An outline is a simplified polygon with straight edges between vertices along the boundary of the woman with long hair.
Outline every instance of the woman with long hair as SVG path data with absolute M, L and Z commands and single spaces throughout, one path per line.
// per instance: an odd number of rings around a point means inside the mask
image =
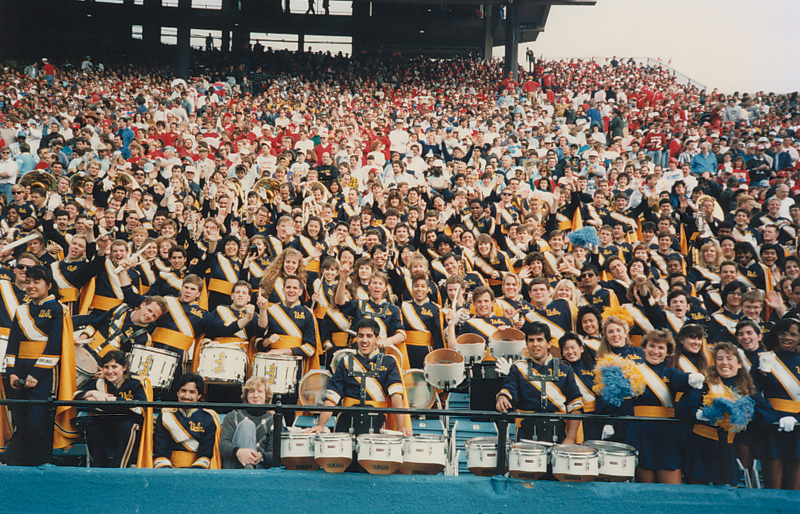
M 577 384 L 581 392 L 583 403 L 583 412 L 589 414 L 594 413 L 596 409 L 596 395 L 593 390 L 594 382 L 594 371 L 595 361 L 592 352 L 588 350 L 579 336 L 572 332 L 566 332 L 558 341 L 562 357 L 573 369 Z M 593 420 L 582 420 L 583 440 L 600 440 L 602 424 Z
M 722 252 L 717 243 L 713 241 L 709 241 L 702 245 L 698 253 L 698 262 L 694 263 L 687 277 L 687 282 L 694 285 L 696 291 L 703 292 L 707 289 L 715 287 L 719 284 L 720 280 L 719 274 L 722 261 Z
M 477 237 L 476 244 L 476 251 L 473 260 L 473 267 L 489 284 L 496 296 L 502 295 L 502 286 L 504 274 L 513 270 L 510 260 L 504 252 L 496 249 L 492 237 L 486 234 L 481 234 Z
M 297 276 L 301 281 L 304 286 L 306 286 L 306 272 L 302 260 L 302 254 L 298 251 L 292 248 L 288 248 L 282 251 L 271 265 L 266 270 L 260 283 L 262 294 L 268 301 L 270 305 L 283 302 L 283 281 L 288 276 Z

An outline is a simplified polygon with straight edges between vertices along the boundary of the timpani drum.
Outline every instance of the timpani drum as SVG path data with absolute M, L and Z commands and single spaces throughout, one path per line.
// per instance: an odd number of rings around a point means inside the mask
M 620 443 L 609 441 L 596 440 L 583 442 L 584 446 L 598 450 L 598 480 L 609 482 L 623 482 L 633 480 L 635 475 L 635 469 L 638 464 L 638 451 L 632 446 Z
M 252 376 L 261 376 L 265 377 L 273 394 L 290 394 L 296 392 L 297 382 L 297 377 L 300 369 L 302 358 L 298 356 L 290 355 L 270 355 L 262 352 L 255 355 L 254 360 Z
M 331 473 L 341 473 L 345 471 L 352 462 L 353 452 L 353 440 L 351 435 L 347 433 L 332 433 L 328 434 L 317 434 L 314 440 L 314 455 L 316 463 L 325 471 Z
M 164 349 L 149 347 L 138 345 L 133 345 L 130 357 L 130 372 L 148 378 L 154 388 L 163 389 L 167 389 L 171 386 L 174 374 L 177 369 L 179 358 L 177 354 Z
M 332 376 L 330 372 L 326 370 L 315 369 L 310 371 L 300 379 L 298 390 L 298 400 L 301 405 L 310 406 L 315 406 L 322 405 L 327 393 L 327 385 Z
M 89 382 L 100 369 L 98 364 L 93 355 L 81 344 L 75 344 L 76 385 L 78 389 L 82 388 L 85 384 Z
M 435 475 L 441 472 L 445 467 L 447 463 L 447 440 L 444 436 L 434 435 L 420 435 L 405 438 L 403 442 L 403 463 L 400 469 L 400 473 L 404 474 L 419 475 Z
M 533 441 L 521 441 L 511 445 L 509 456 L 509 471 L 510 475 L 516 478 L 526 480 L 537 480 L 543 476 L 547 471 L 548 464 L 550 459 L 550 446 Z
M 402 435 L 380 434 L 362 434 L 357 437 L 357 441 L 356 450 L 359 464 L 370 474 L 383 475 L 393 474 L 403 466 L 403 453 L 404 439 Z
M 588 482 L 597 481 L 599 462 L 598 453 L 596 449 L 580 445 L 556 445 L 552 448 L 551 457 L 553 475 L 557 480 L 567 482 Z
M 500 357 L 514 361 L 518 360 L 522 357 L 525 346 L 525 335 L 522 331 L 512 328 L 497 330 L 491 335 L 488 345 L 490 354 L 496 359 Z
M 416 369 L 411 369 L 403 372 L 402 377 L 408 396 L 409 408 L 416 409 L 429 409 L 434 405 L 436 398 L 436 391 L 425 379 L 424 371 Z
M 425 357 L 424 370 L 425 379 L 433 386 L 440 389 L 448 389 L 456 386 L 462 382 L 465 377 L 464 356 L 456 351 L 448 349 L 438 349 L 431 352 Z
M 317 470 L 321 466 L 315 461 L 314 434 L 283 432 L 281 434 L 281 463 L 287 470 Z
M 486 343 L 484 338 L 476 334 L 463 334 L 456 339 L 455 350 L 464 356 L 466 365 L 470 366 L 474 364 L 482 362 L 486 352 Z
M 465 442 L 465 450 L 467 461 L 467 467 L 472 474 L 479 476 L 495 476 L 497 469 L 498 441 L 496 437 L 478 437 L 469 439 Z M 506 466 L 506 472 L 509 467 Z M 507 451 L 508 447 L 503 450 Z
M 247 357 L 247 352 L 238 346 L 214 343 L 210 343 L 201 348 L 198 367 L 198 374 L 204 378 L 207 383 L 214 384 L 244 384 L 246 379 Z

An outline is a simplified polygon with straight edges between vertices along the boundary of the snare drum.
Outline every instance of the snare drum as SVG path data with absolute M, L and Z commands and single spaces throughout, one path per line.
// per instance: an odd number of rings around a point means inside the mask
M 100 369 L 97 362 L 94 357 L 83 345 L 75 344 L 75 353 L 76 375 L 76 384 L 78 389 L 82 388 L 86 383 L 93 379 L 93 377 Z
M 597 450 L 586 446 L 576 445 L 557 445 L 552 448 L 551 457 L 553 473 L 556 479 L 560 481 L 571 482 L 589 482 L 597 480 L 599 462 Z
M 223 344 L 211 343 L 204 346 L 200 353 L 198 368 L 198 374 L 204 378 L 207 383 L 218 384 L 244 384 L 246 378 L 247 352 L 237 346 Z
M 286 469 L 293 470 L 316 470 L 320 468 L 319 464 L 315 461 L 314 434 L 281 432 L 281 463 Z
M 465 450 L 467 461 L 467 467 L 472 474 L 479 476 L 495 476 L 497 468 L 497 438 L 491 437 L 478 437 L 467 440 L 465 446 Z M 506 466 L 506 471 L 508 470 L 508 466 Z
M 632 480 L 635 474 L 635 469 L 638 464 L 638 451 L 632 446 L 616 442 L 595 440 L 597 441 L 587 441 L 582 444 L 587 447 L 596 449 L 598 452 L 598 480 L 612 482 L 622 482 Z
M 268 355 L 265 353 L 257 353 L 254 358 L 253 371 L 252 376 L 264 376 L 266 379 L 273 394 L 280 394 L 295 393 L 297 384 L 297 375 L 300 369 L 302 358 L 298 356 L 276 355 Z
M 7 367 L 6 362 L 6 358 L 8 343 L 8 335 L 0 335 L 0 373 L 5 373 Z
M 349 355 L 355 356 L 357 350 L 349 348 L 339 350 L 334 353 L 330 363 L 330 369 L 332 373 L 335 373 L 337 367 L 339 362 L 343 359 Z
M 316 463 L 327 472 L 332 473 L 340 473 L 345 471 L 352 462 L 353 450 L 353 440 L 350 434 L 344 433 L 333 433 L 329 434 L 317 434 L 314 440 L 314 455 Z
M 436 397 L 435 389 L 425 380 L 424 371 L 416 369 L 411 369 L 404 372 L 402 376 L 405 387 L 408 394 L 408 399 L 409 407 L 413 409 L 429 409 L 435 403 Z
M 498 330 L 493 333 L 488 344 L 490 354 L 496 359 L 501 357 L 515 361 L 520 359 L 525 348 L 525 335 L 522 331 L 512 328 L 506 328 L 508 329 Z
M 403 463 L 400 469 L 401 474 L 424 475 L 436 475 L 444 469 L 447 463 L 447 441 L 444 436 L 432 435 L 422 435 L 405 438 L 403 444 Z
M 447 389 L 457 386 L 465 379 L 464 356 L 454 350 L 446 349 L 438 349 L 431 352 L 425 357 L 424 374 L 427 381 L 432 385 L 440 389 Z
M 550 450 L 549 446 L 536 442 L 518 442 L 511 445 L 509 456 L 509 472 L 511 476 L 519 479 L 536 480 L 540 478 L 547 472 Z
M 381 434 L 362 434 L 357 437 L 357 444 L 356 449 L 359 464 L 370 474 L 385 475 L 394 473 L 403 465 L 403 437 L 399 435 Z
M 154 388 L 167 389 L 171 386 L 175 372 L 177 369 L 179 359 L 177 354 L 163 349 L 133 345 L 130 357 L 130 370 L 132 374 L 137 374 L 148 378 Z
M 316 405 L 322 405 L 327 393 L 327 386 L 328 382 L 332 377 L 331 373 L 326 370 L 315 369 L 310 371 L 301 378 L 298 388 L 298 400 L 301 405 L 311 406 Z

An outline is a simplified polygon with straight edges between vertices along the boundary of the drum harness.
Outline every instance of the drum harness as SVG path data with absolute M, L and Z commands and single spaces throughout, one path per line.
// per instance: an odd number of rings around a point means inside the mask
M 540 406 L 542 414 L 546 412 L 546 405 L 548 400 L 546 392 L 546 386 L 547 382 L 555 382 L 558 380 L 560 368 L 560 359 L 555 357 L 552 360 L 552 367 L 549 374 L 534 373 L 533 364 L 533 359 L 529 358 L 526 359 L 527 367 L 527 379 L 532 381 L 539 382 L 540 388 Z M 557 442 L 557 434 L 555 430 L 547 430 L 552 433 L 553 443 Z M 552 423 L 559 420 L 545 420 L 549 428 L 552 429 Z M 536 440 L 536 427 L 534 424 L 534 439 Z
M 374 367 L 363 372 L 356 371 L 354 365 L 354 354 L 348 354 L 348 376 L 358 379 L 360 384 L 359 393 L 359 407 L 365 406 L 366 398 L 366 386 L 368 378 L 375 378 L 379 377 L 384 356 L 384 352 L 379 352 Z M 354 431 L 355 416 L 350 416 L 351 427 L 351 431 Z M 366 415 L 372 418 L 378 415 L 371 412 Z M 370 421 L 370 433 L 373 433 L 372 421 Z
M 368 300 L 359 300 L 358 307 L 359 307 L 359 311 L 363 317 L 373 319 L 380 318 L 382 319 L 387 317 L 390 315 L 389 308 L 389 302 L 386 302 L 380 306 L 380 308 L 377 312 L 369 311 L 367 310 L 368 304 Z
M 134 341 L 140 336 L 148 333 L 148 327 L 143 327 L 135 331 L 131 335 L 126 335 L 122 329 L 123 324 L 122 319 L 127 312 L 132 308 L 127 305 L 123 305 L 115 311 L 109 324 L 109 331 L 106 340 L 108 342 L 112 341 L 119 336 L 119 343 L 118 347 L 122 349 L 122 341 Z M 95 349 L 91 348 L 87 345 L 86 348 L 92 355 L 99 364 L 102 359 Z

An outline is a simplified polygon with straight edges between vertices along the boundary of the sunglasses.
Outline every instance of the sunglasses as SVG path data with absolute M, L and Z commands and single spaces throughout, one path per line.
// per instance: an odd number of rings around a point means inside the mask
M 581 274 L 579 278 L 583 279 L 586 278 L 591 278 L 595 277 L 595 274 L 593 273 L 583 273 L 585 274 Z
M 31 266 L 22 264 L 16 264 L 15 267 L 16 269 L 21 270 L 26 270 L 33 266 Z

